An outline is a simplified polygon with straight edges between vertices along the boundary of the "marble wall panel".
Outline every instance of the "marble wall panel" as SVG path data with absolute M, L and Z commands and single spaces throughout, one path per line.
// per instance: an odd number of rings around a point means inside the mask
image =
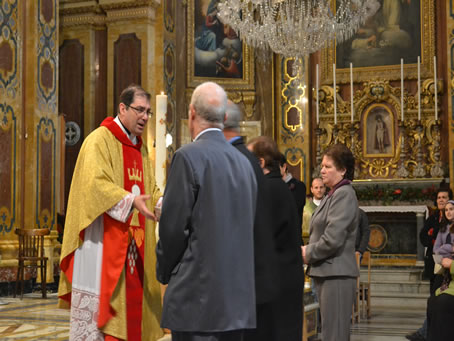
M 77 158 L 85 133 L 84 88 L 85 46 L 81 43 L 79 39 L 66 39 L 60 47 L 59 58 L 59 112 L 65 114 L 66 132 L 68 142 L 65 147 L 65 203 L 67 202 L 73 173 Z
M 119 97 L 123 89 L 133 83 L 136 84 L 141 84 L 141 41 L 135 33 L 128 33 L 126 34 L 121 34 L 114 43 L 114 109 L 118 108 L 119 102 Z

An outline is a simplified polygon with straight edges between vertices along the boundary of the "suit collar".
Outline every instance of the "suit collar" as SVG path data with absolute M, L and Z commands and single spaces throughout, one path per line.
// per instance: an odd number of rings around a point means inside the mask
M 235 146 L 239 145 L 244 144 L 244 141 L 242 136 L 238 136 L 234 138 L 236 140 L 231 141 L 231 143 L 234 147 Z
M 200 139 L 202 139 L 202 136 L 206 135 L 208 133 L 212 132 L 216 132 L 221 133 L 222 136 L 222 130 L 218 128 L 208 128 L 202 131 L 194 138 L 194 142 Z

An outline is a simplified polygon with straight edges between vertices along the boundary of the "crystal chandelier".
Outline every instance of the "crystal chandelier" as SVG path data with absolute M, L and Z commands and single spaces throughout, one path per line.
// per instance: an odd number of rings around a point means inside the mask
M 336 0 L 336 10 L 334 15 L 330 7 L 330 0 L 220 0 L 218 7 L 218 16 L 223 23 L 229 25 L 245 43 L 259 50 L 266 51 L 270 50 L 285 57 L 296 58 L 296 68 L 301 67 L 301 59 L 306 56 L 324 47 L 326 43 L 336 39 L 336 43 L 340 43 L 352 37 L 361 25 L 381 7 L 377 0 Z

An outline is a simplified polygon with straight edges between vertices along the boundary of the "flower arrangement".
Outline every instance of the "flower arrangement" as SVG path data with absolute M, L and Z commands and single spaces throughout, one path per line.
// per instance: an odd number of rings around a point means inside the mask
M 438 188 L 433 185 L 432 186 L 423 188 L 419 187 L 407 186 L 397 187 L 389 185 L 383 186 L 375 185 L 373 186 L 355 187 L 358 200 L 362 203 L 368 203 L 384 205 L 394 205 L 398 202 L 411 203 L 411 204 L 418 203 L 422 203 L 432 205 Z

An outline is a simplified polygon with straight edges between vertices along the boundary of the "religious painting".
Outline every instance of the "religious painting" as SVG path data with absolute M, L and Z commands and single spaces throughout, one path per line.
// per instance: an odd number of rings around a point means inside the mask
M 228 25 L 223 24 L 217 16 L 218 10 L 217 6 L 220 0 L 190 0 L 188 6 L 188 83 L 192 88 L 205 81 L 211 80 L 216 82 L 227 89 L 252 89 L 254 80 L 252 57 L 252 52 L 250 48 L 241 41 L 233 29 Z
M 434 0 L 378 0 L 380 6 L 376 13 L 365 21 L 351 38 L 337 45 L 333 43 L 331 47 L 322 52 L 322 78 L 324 83 L 332 83 L 332 64 L 336 63 L 336 79 L 338 83 L 346 83 L 350 81 L 349 73 L 350 63 L 354 66 L 353 75 L 355 82 L 367 81 L 372 79 L 389 80 L 395 80 L 400 79 L 400 69 L 401 57 L 404 61 L 404 78 L 417 78 L 417 57 L 421 55 L 421 77 L 433 77 L 433 58 L 435 51 Z M 338 4 L 339 0 L 332 0 L 333 6 Z
M 364 156 L 369 157 L 394 157 L 394 116 L 390 109 L 384 104 L 374 104 L 367 108 L 363 118 L 363 124 L 364 142 L 363 144 Z

